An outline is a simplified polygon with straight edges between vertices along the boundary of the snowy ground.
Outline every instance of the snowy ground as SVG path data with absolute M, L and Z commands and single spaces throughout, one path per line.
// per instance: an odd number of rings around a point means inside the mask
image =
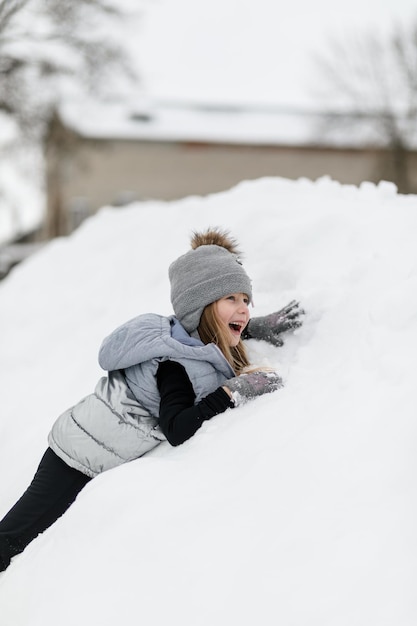
M 245 248 L 245 265 L 254 282 L 255 316 L 276 309 L 297 297 L 307 310 L 305 325 L 280 349 L 251 341 L 250 351 L 255 362 L 275 366 L 285 378 L 285 389 L 209 421 L 190 441 L 176 449 L 164 444 L 146 457 L 100 476 L 88 485 L 71 509 L 50 529 L 31 544 L 0 577 L 1 623 L 7 626 L 72 626 L 76 624 L 171 626 L 253 625 L 272 626 L 413 626 L 417 623 L 416 576 L 417 541 L 416 537 L 415 374 L 417 370 L 417 196 L 398 196 L 392 184 L 363 184 L 360 189 L 327 180 L 313 182 L 265 179 L 243 184 L 226 193 L 168 203 L 152 202 L 121 209 L 104 209 L 69 238 L 55 241 L 14 270 L 0 286 L 2 412 L 0 419 L 0 516 L 6 512 L 28 483 L 45 448 L 48 430 L 58 414 L 91 390 L 101 372 L 95 359 L 101 339 L 119 324 L 141 312 L 171 313 L 166 266 L 187 249 L 190 230 L 211 225 L 229 227 Z
M 44 216 L 45 198 L 42 182 L 43 178 L 42 170 L 43 166 L 39 154 L 35 149 L 27 148 L 24 151 L 7 143 L 4 136 L 10 126 L 0 115 L 0 247 L 24 235 L 36 230 L 40 225 Z

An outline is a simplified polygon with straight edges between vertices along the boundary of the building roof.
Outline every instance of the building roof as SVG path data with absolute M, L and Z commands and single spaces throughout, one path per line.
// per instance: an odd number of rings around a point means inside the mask
M 345 113 L 329 114 L 311 111 L 291 110 L 275 107 L 216 106 L 210 105 L 183 105 L 175 103 L 132 104 L 114 103 L 97 105 L 92 103 L 66 104 L 60 111 L 65 124 L 83 136 L 91 138 L 137 140 L 160 142 L 185 142 L 222 143 L 241 145 L 284 146 L 326 146 L 351 148 L 380 147 L 386 143 L 373 118 L 355 119 L 355 124 L 350 123 Z M 417 134 L 413 145 L 417 146 Z

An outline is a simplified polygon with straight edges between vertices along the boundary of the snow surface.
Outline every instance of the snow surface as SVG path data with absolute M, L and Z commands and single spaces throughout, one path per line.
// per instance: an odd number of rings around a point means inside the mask
M 17 135 L 14 123 L 4 115 L 0 113 L 0 245 L 24 235 L 38 228 L 44 213 L 45 198 L 43 180 L 43 163 L 39 149 L 27 146 L 23 147 L 15 143 Z
M 0 158 L 0 246 L 10 241 L 37 229 L 42 220 L 44 212 L 45 199 L 40 172 L 39 158 L 34 157 L 31 167 L 33 172 L 28 172 L 28 166 L 19 155 L 15 158 Z M 35 169 L 38 176 L 32 174 Z
M 253 361 L 278 368 L 285 380 L 285 389 L 213 418 L 190 440 L 176 449 L 165 443 L 145 457 L 93 479 L 63 518 L 35 540 L 0 577 L 1 624 L 5 626 L 56 626 L 129 624 L 199 626 L 243 624 L 311 626 L 413 626 L 417 623 L 416 574 L 417 540 L 416 536 L 415 373 L 417 369 L 417 196 L 399 196 L 391 183 L 344 186 L 328 179 L 291 181 L 273 178 L 243 183 L 228 192 L 172 202 L 149 202 L 120 209 L 105 208 L 67 239 L 55 240 L 10 273 L 0 286 L 2 412 L 0 422 L 1 517 L 29 483 L 45 447 L 48 430 L 59 413 L 91 391 L 101 373 L 96 358 L 101 339 L 122 322 L 142 312 L 171 313 L 167 265 L 187 249 L 190 230 L 217 224 L 231 229 L 245 251 L 245 267 L 254 280 L 255 315 L 261 315 L 298 298 L 307 311 L 304 325 L 278 349 L 262 342 L 248 342 Z

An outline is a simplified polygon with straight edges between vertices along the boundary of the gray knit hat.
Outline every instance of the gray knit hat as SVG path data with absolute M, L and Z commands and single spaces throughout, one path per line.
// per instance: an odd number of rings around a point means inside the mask
M 227 232 L 216 229 L 211 229 L 203 233 L 194 233 L 191 242 L 192 249 L 172 263 L 169 268 L 169 277 L 171 284 L 171 300 L 175 315 L 186 330 L 190 334 L 197 329 L 204 309 L 207 305 L 231 293 L 245 293 L 252 302 L 252 292 L 251 281 L 240 262 L 235 242 Z

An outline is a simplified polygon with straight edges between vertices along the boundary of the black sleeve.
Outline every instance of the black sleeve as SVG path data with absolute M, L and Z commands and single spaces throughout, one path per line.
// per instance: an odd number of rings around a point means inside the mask
M 190 380 L 184 367 L 179 363 L 172 361 L 165 361 L 160 363 L 156 374 L 158 389 L 161 397 L 159 421 L 160 428 L 171 445 L 175 446 L 180 444 L 192 437 L 205 421 L 233 406 L 228 394 L 220 387 L 208 395 L 197 404 L 194 404 L 196 397 Z

